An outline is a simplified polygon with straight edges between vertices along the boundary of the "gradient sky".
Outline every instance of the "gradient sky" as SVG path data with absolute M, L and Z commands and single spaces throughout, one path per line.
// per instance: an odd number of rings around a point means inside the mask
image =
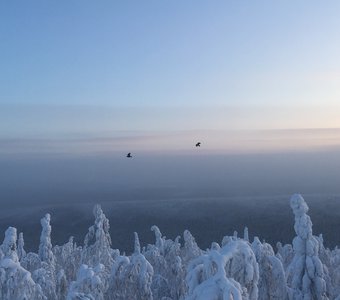
M 167 236 L 175 237 L 170 230 L 189 228 L 202 241 L 224 231 L 216 240 L 252 220 L 251 233 L 269 240 L 286 235 L 284 219 L 292 222 L 293 218 L 286 202 L 293 193 L 303 193 L 311 207 L 315 234 L 324 233 L 326 242 L 339 245 L 339 235 L 334 228 L 339 228 L 340 128 L 340 0 L 20 0 L 0 0 L 0 232 L 10 225 L 25 232 L 26 245 L 32 250 L 41 215 L 49 211 L 52 215 L 53 231 L 54 241 L 64 243 L 70 234 L 77 236 L 90 225 L 80 213 L 96 202 L 108 207 L 113 239 L 122 251 L 129 239 L 125 238 L 135 231 L 141 232 L 141 241 L 146 244 L 151 222 L 161 226 Z M 132 152 L 133 159 L 126 159 L 127 152 Z M 197 141 L 203 142 L 200 148 L 194 147 Z M 282 241 L 292 240 L 287 234 Z
M 0 3 L 0 136 L 5 138 L 14 137 L 36 137 L 72 134 L 96 134 L 113 131 L 194 130 L 325 128 L 340 128 L 340 17 L 340 1 L 334 1 L 192 1 L 90 1 L 86 0 L 32 1 L 5 0 Z

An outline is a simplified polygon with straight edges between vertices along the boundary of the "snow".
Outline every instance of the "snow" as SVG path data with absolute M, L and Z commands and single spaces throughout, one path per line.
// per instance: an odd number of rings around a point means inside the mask
M 120 250 L 111 248 L 111 237 L 109 233 L 109 222 L 99 204 L 94 207 L 94 224 L 90 227 L 82 245 L 77 245 L 71 236 L 68 242 L 60 246 L 52 246 L 51 233 L 51 217 L 48 213 L 40 220 L 42 228 L 38 253 L 26 253 L 23 232 L 17 236 L 17 229 L 11 226 L 6 230 L 3 242 L 0 246 L 0 299 L 9 300 L 35 299 L 40 300 L 74 299 L 91 300 L 154 300 L 268 300 L 332 299 L 340 300 L 340 249 L 336 248 L 332 250 L 325 247 L 322 235 L 313 236 L 312 222 L 308 214 L 309 207 L 301 195 L 295 194 L 289 199 L 294 217 L 294 228 L 296 235 L 291 244 L 282 245 L 279 241 L 275 250 L 270 244 L 263 242 L 257 237 L 250 241 L 248 227 L 244 228 L 243 237 L 236 231 L 223 237 L 221 244 L 212 241 L 210 249 L 201 250 L 190 231 L 184 230 L 182 244 L 180 235 L 174 240 L 165 238 L 158 227 L 154 225 L 151 229 L 155 236 L 154 244 L 143 245 L 136 231 L 130 241 L 134 243 L 134 252 L 130 255 L 120 254 Z
M 25 258 L 26 254 L 26 251 L 24 249 L 24 240 L 22 231 L 19 235 L 18 242 L 18 248 L 17 253 L 18 251 L 18 257 L 20 261 Z
M 312 234 L 312 223 L 310 218 L 307 214 L 309 208 L 303 198 L 300 194 L 296 194 L 291 197 L 290 204 L 295 216 L 295 221 L 294 228 L 297 235 L 293 241 L 294 256 L 292 261 L 287 270 L 288 280 L 288 287 L 292 289 L 292 294 L 295 299 L 328 299 L 326 288 L 326 282 L 324 277 L 323 266 L 318 256 L 319 252 L 319 244 L 317 239 Z
M 44 218 L 41 219 L 42 232 L 41 233 L 39 249 L 39 258 L 43 261 L 48 263 L 49 264 L 54 264 L 54 256 L 52 252 L 51 233 L 51 227 L 50 222 L 51 218 L 50 214 L 46 214 Z
M 10 268 L 14 269 L 19 267 L 19 264 L 13 261 L 13 260 L 9 258 L 5 258 L 1 260 L 1 267 L 6 269 Z

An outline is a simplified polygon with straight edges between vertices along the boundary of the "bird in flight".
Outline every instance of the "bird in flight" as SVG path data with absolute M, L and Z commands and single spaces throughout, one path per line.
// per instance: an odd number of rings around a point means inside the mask
M 200 147 L 201 146 L 201 142 L 197 142 L 195 146 L 198 147 Z
M 131 153 L 128 153 L 126 157 L 128 158 L 132 158 Z

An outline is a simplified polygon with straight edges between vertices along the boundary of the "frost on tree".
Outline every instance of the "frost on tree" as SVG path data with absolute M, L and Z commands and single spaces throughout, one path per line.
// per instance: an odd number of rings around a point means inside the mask
M 139 239 L 137 233 L 135 233 L 135 243 L 134 252 L 130 258 L 123 256 L 119 256 L 114 263 L 112 269 L 110 281 L 110 286 L 108 292 L 108 299 L 123 300 L 123 299 L 138 300 L 153 300 L 153 297 L 151 289 L 152 278 L 154 273 L 153 268 L 141 252 Z
M 338 296 L 338 300 L 340 300 L 340 249 L 336 248 L 335 250 L 330 253 L 329 252 L 330 260 L 329 271 L 332 282 L 331 283 L 330 292 L 334 297 Z
M 250 245 L 248 229 L 244 229 L 243 239 L 235 230 L 234 236 L 224 236 L 221 245 L 213 241 L 209 250 L 201 250 L 188 230 L 184 231 L 182 245 L 179 236 L 173 240 L 167 239 L 155 225 L 151 229 L 155 235 L 155 243 L 142 248 L 136 232 L 134 242 L 134 252 L 128 256 L 112 249 L 108 220 L 98 205 L 94 207 L 95 223 L 89 229 L 84 241 L 84 246 L 77 246 L 72 237 L 65 244 L 52 247 L 51 236 L 50 214 L 46 214 L 41 220 L 42 229 L 38 253 L 25 252 L 23 233 L 17 238 L 17 230 L 11 226 L 6 230 L 4 240 L 0 247 L 0 299 L 9 300 L 76 300 L 154 300 L 191 300 L 195 299 L 214 300 L 256 300 L 284 300 L 333 299 L 340 300 L 340 249 L 330 250 L 324 246 L 322 235 L 313 236 L 311 220 L 307 214 L 308 207 L 300 195 L 294 195 L 290 201 L 295 217 L 295 231 L 297 236 L 293 239 L 293 245 L 277 243 L 277 251 L 276 256 L 271 245 L 262 242 L 257 238 Z
M 127 272 L 130 261 L 129 257 L 125 256 L 118 256 L 114 262 L 112 268 L 112 269 L 109 288 L 107 293 L 108 297 L 108 299 L 117 300 L 121 300 L 125 299 L 125 295 L 130 291 L 126 290 L 128 289 L 126 282 L 128 274 Z
M 257 299 L 258 293 L 257 285 L 258 279 L 258 266 L 253 252 L 248 243 L 241 240 L 235 240 L 231 237 L 230 241 L 224 245 L 221 249 L 218 244 L 214 243 L 212 249 L 208 250 L 207 253 L 200 256 L 193 260 L 189 265 L 187 277 L 188 293 L 187 300 L 201 300 L 206 299 L 217 300 L 221 299 L 226 300 Z
M 26 251 L 24 249 L 24 242 L 23 233 L 21 233 L 23 232 L 19 233 L 18 244 L 18 249 L 17 249 L 19 261 L 20 261 L 25 258 L 26 254 Z
M 5 238 L 2 245 L 0 247 L 1 260 L 0 261 L 0 299 L 7 300 L 22 300 L 35 299 L 39 300 L 46 299 L 39 285 L 34 282 L 31 276 L 30 272 L 21 267 L 16 249 L 17 235 L 16 228 L 10 227 L 5 231 Z
M 151 228 L 151 231 L 153 231 L 155 235 L 155 247 L 160 251 L 158 252 L 162 255 L 164 255 L 164 250 L 165 238 L 163 238 L 159 228 L 155 225 L 154 224 Z
M 81 261 L 82 248 L 77 246 L 75 242 L 73 237 L 70 237 L 68 242 L 61 246 L 54 246 L 53 251 L 55 257 L 58 268 L 58 272 L 63 272 L 66 278 L 67 282 L 75 281 L 79 267 L 80 269 Z
M 198 246 L 196 242 L 194 237 L 192 235 L 189 230 L 185 230 L 183 234 L 184 240 L 184 244 L 183 255 L 184 263 L 186 263 L 202 254 L 202 251 Z
M 50 265 L 54 265 L 55 263 L 55 259 L 52 251 L 51 234 L 51 227 L 50 222 L 51 218 L 50 214 L 46 214 L 44 218 L 41 219 L 42 233 L 41 231 L 39 250 L 39 256 L 41 260 L 41 261 L 45 262 Z
M 248 229 L 246 226 L 244 229 L 244 240 L 248 242 L 249 242 L 249 234 Z
M 287 270 L 288 285 L 291 289 L 291 297 L 296 300 L 303 299 L 328 299 L 326 292 L 326 284 L 324 277 L 323 266 L 318 256 L 319 252 L 319 243 L 312 233 L 312 223 L 309 216 L 307 215 L 308 207 L 302 196 L 298 194 L 296 194 L 291 197 L 290 204 L 295 217 L 294 229 L 297 235 L 293 241 L 294 258 L 293 259 Z
M 294 253 L 293 248 L 291 244 L 287 244 L 283 246 L 281 242 L 279 242 L 276 244 L 277 252 L 277 256 L 280 260 L 282 263 L 285 270 L 287 269 L 287 268 L 291 263 L 293 259 L 294 255 Z
M 41 287 L 44 293 L 48 299 L 53 300 L 58 298 L 56 292 L 57 288 L 56 274 L 56 268 L 55 259 L 54 255 L 52 251 L 51 234 L 52 229 L 51 228 L 50 221 L 51 219 L 50 214 L 46 214 L 41 220 L 42 232 L 41 231 L 39 250 L 39 257 L 41 261 L 41 267 L 33 272 L 32 274 L 34 281 L 38 283 Z
M 82 254 L 82 263 L 94 267 L 98 265 L 98 264 L 102 264 L 107 267 L 111 269 L 112 262 L 112 258 L 111 239 L 109 232 L 109 221 L 104 214 L 100 206 L 101 205 L 95 205 L 93 212 L 95 217 L 95 221 L 94 225 L 90 227 L 88 232 L 85 237 L 84 244 L 84 248 Z
M 181 245 L 179 241 L 180 237 L 179 236 L 173 241 L 162 236 L 162 235 L 158 227 L 154 225 L 151 228 L 155 235 L 155 245 L 148 245 L 146 250 L 143 254 L 153 267 L 154 273 L 151 286 L 154 299 L 170 299 L 174 300 L 183 299 L 186 291 L 185 278 L 185 267 L 182 262 L 181 253 Z
M 153 268 L 154 274 L 152 280 L 151 290 L 155 299 L 160 299 L 163 297 L 170 297 L 170 288 L 169 282 L 167 278 L 168 272 L 167 262 L 164 256 L 164 250 L 165 238 L 163 238 L 159 229 L 157 226 L 152 226 L 151 229 L 155 235 L 155 244 L 151 244 L 147 245 L 146 249 L 144 249 L 143 254 L 148 261 L 149 261 Z
M 275 256 L 273 249 L 270 244 L 264 243 L 262 244 L 256 236 L 252 244 L 252 248 L 255 254 L 257 261 L 259 265 L 259 278 L 258 287 L 259 291 L 258 298 L 260 300 L 265 300 L 269 299 L 274 300 L 284 300 L 288 298 L 286 281 L 284 269 L 280 259 Z
M 79 270 L 77 276 L 77 280 L 71 283 L 67 297 L 67 300 L 104 300 L 104 284 L 102 278 L 104 269 L 103 265 L 99 264 L 96 268 L 92 268 L 86 265 L 82 265 Z
M 319 257 L 323 265 L 324 279 L 326 283 L 326 288 L 328 295 L 328 297 L 332 299 L 336 297 L 336 296 L 340 294 L 340 280 L 337 284 L 336 282 L 337 276 L 339 279 L 340 273 L 337 275 L 334 271 L 335 268 L 336 270 L 336 263 L 332 260 L 333 254 L 334 256 L 335 251 L 332 251 L 324 246 L 324 242 L 322 233 L 318 237 L 314 237 L 317 239 L 319 246 Z

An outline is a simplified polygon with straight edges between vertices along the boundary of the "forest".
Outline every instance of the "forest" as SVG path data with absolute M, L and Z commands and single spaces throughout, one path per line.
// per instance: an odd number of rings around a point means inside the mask
M 325 247 L 322 235 L 317 236 L 313 235 L 312 222 L 308 214 L 308 205 L 300 194 L 294 194 L 289 201 L 295 219 L 294 228 L 296 235 L 291 244 L 281 244 L 271 245 L 255 237 L 251 241 L 247 227 L 241 235 L 237 232 L 224 236 L 222 241 L 212 242 L 209 249 L 200 249 L 193 235 L 187 230 L 173 240 L 165 238 L 157 226 L 150 227 L 155 236 L 154 244 L 142 245 L 136 232 L 134 234 L 134 249 L 132 254 L 121 253 L 119 249 L 112 249 L 109 222 L 100 206 L 96 205 L 93 210 L 94 224 L 89 228 L 82 245 L 77 245 L 72 237 L 63 245 L 53 245 L 51 239 L 51 216 L 47 213 L 41 220 L 41 233 L 38 253 L 26 253 L 23 232 L 17 233 L 16 227 L 8 227 L 3 242 L 0 247 L 0 299 L 9 300 L 50 299 L 85 300 L 153 300 L 250 300 L 287 299 L 291 300 L 314 299 L 340 299 L 340 251 L 337 247 L 330 249 Z

